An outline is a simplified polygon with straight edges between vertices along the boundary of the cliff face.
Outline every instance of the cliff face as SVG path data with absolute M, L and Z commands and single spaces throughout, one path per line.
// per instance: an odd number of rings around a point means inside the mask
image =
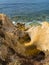
M 10 44 L 11 43 L 11 41 L 9 41 L 11 37 L 9 39 L 8 36 L 6 34 L 8 30 L 8 32 L 11 32 L 12 35 L 12 31 L 14 30 L 14 26 L 11 21 L 9 20 L 9 18 L 5 15 L 4 14 L 0 14 L 0 59 L 5 60 L 6 57 L 7 57 L 7 54 L 8 54 L 8 44 Z M 8 35 L 10 34 L 8 33 Z M 7 43 L 9 43 L 7 44 Z M 7 38 L 8 38 L 8 39 Z M 7 39 L 7 40 L 6 40 Z
M 22 26 L 20 26 L 20 25 L 22 25 L 22 24 L 19 24 L 20 28 L 19 27 L 16 28 L 12 23 L 12 21 L 6 15 L 3 14 L 0 14 L 0 36 L 1 36 L 1 38 L 3 38 L 4 39 L 4 42 L 6 45 L 14 49 L 15 52 L 17 52 L 25 56 L 34 55 L 34 50 L 38 50 L 35 52 L 35 55 L 40 49 L 41 51 L 46 51 L 46 50 L 49 50 L 49 44 L 48 43 L 49 42 L 49 23 L 48 22 L 43 22 L 41 26 L 34 26 L 26 31 L 22 29 Z M 33 46 L 37 46 L 33 49 Z M 25 26 L 24 29 L 25 29 Z M 21 29 L 22 29 L 22 30 Z M 23 52 L 23 53 L 22 52 Z
M 43 22 L 41 26 L 34 26 L 29 29 L 27 29 L 25 28 L 25 24 L 21 24 L 19 23 L 15 26 L 13 25 L 11 20 L 5 15 L 4 14 L 0 14 L 0 63 L 3 65 L 5 62 L 5 65 L 8 65 L 13 64 L 13 65 L 17 64 L 17 60 L 20 64 L 22 63 L 23 60 L 24 62 L 22 65 L 24 64 L 27 65 L 27 64 L 31 65 L 29 64 L 34 65 L 35 64 L 36 65 L 33 60 L 32 58 L 34 57 L 38 57 L 36 56 L 40 54 L 41 55 L 42 54 L 43 55 L 42 58 L 45 58 L 45 54 L 42 52 L 40 51 L 47 51 L 48 50 L 49 52 L 49 43 L 48 45 L 49 41 L 49 23 L 47 22 Z M 39 65 L 41 64 L 36 63 Z M 39 60 L 41 58 L 40 56 Z M 21 59 L 21 63 L 20 62 Z
M 34 45 L 32 49 L 30 46 L 26 47 L 24 44 L 26 43 L 27 44 L 27 42 L 30 42 L 30 38 L 29 36 L 28 33 L 26 33 L 26 31 L 25 31 L 25 27 L 24 28 L 22 26 L 20 26 L 21 24 L 19 24 L 20 27 L 16 27 L 12 23 L 11 20 L 6 15 L 3 14 L 0 14 L 0 39 L 3 39 L 3 41 L 1 42 L 3 45 L 7 45 L 7 47 L 9 48 L 9 47 L 12 48 L 16 53 L 19 53 L 20 55 L 23 55 L 23 56 L 31 56 L 31 55 L 34 55 L 34 53 L 35 53 L 35 56 L 37 52 L 40 50 L 37 50 L 36 52 L 33 51 L 36 50 L 36 48 L 34 48 Z M 0 40 L 0 41 L 2 41 Z M 35 49 L 33 50 L 33 49 Z M 32 46 L 32 45 L 31 45 Z
M 25 36 L 25 32 L 21 30 L 20 30 L 13 25 L 11 20 L 5 15 L 4 14 L 0 14 L 0 40 L 1 44 L 5 45 L 5 47 L 6 47 L 10 48 L 8 47 L 12 48 L 16 53 L 22 54 L 20 55 L 25 55 L 25 49 L 24 45 L 20 43 L 18 39 L 21 38 L 23 38 Z M 1 51 L 1 55 L 2 57 L 2 49 Z M 9 54 L 7 52 L 7 54 L 5 56 Z M 4 53 L 3 55 L 4 57 Z M 2 58 L 4 59 L 6 58 Z M 3 47 L 4 47 L 4 46 L 3 46 Z

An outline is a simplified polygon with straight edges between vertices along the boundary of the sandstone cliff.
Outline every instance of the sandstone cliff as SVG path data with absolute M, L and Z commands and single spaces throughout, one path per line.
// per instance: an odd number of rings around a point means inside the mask
M 33 65 L 34 63 L 32 59 L 33 57 L 38 57 L 36 56 L 40 54 L 41 55 L 42 53 L 42 59 L 46 57 L 45 56 L 44 51 L 48 51 L 47 50 L 49 51 L 48 46 L 49 48 L 49 43 L 48 45 L 49 41 L 49 23 L 47 22 L 43 22 L 41 26 L 33 26 L 32 28 L 28 29 L 26 29 L 24 24 L 20 24 L 16 26 L 13 25 L 11 20 L 5 15 L 4 14 L 0 14 L 0 63 L 3 65 L 3 64 L 7 65 L 11 65 L 9 64 L 13 65 L 11 64 L 16 65 L 18 61 L 19 64 L 24 63 L 22 61 L 22 60 L 30 65 L 30 63 Z M 24 61 L 25 58 L 26 61 Z M 22 64 L 24 65 L 26 63 Z M 20 62 L 21 59 L 21 63 Z M 39 63 L 38 65 L 40 65 Z M 32 63 L 31 61 L 32 60 Z

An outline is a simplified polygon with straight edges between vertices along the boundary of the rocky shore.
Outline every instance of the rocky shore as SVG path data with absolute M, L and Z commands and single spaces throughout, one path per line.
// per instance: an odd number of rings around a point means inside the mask
M 41 48 L 42 48 L 40 45 L 41 49 L 40 47 L 38 50 L 37 46 L 38 48 L 38 44 L 35 44 L 36 41 L 35 40 L 37 40 L 33 38 L 34 40 L 35 41 L 33 44 L 33 41 L 31 45 L 30 46 L 30 41 L 32 41 L 32 37 L 31 39 L 32 36 L 28 34 L 32 34 L 29 32 L 28 33 L 29 29 L 30 28 L 26 28 L 25 25 L 26 24 L 19 23 L 18 22 L 15 26 L 10 19 L 5 15 L 4 14 L 0 14 L 0 65 L 47 65 L 45 64 L 49 65 L 48 61 L 49 63 L 49 54 L 46 50 L 46 53 L 44 49 L 44 52 Z M 48 26 L 44 29 L 47 29 L 49 26 L 48 22 L 46 25 Z M 44 44 L 45 43 L 46 45 L 45 41 L 44 41 L 43 46 Z M 46 48 L 48 51 L 48 47 L 47 49 L 48 45 Z M 44 33 L 46 30 L 44 30 L 43 32 Z M 47 36 L 47 37 L 49 36 L 45 33 Z M 36 29 L 35 32 L 37 32 Z M 47 38 L 45 39 L 49 39 L 49 38 Z M 34 32 L 34 28 L 33 31 Z M 34 34 L 36 33 L 32 33 Z M 44 37 L 42 38 L 44 39 Z M 43 48 L 44 47 L 45 47 L 44 45 Z M 46 54 L 47 52 L 47 56 Z

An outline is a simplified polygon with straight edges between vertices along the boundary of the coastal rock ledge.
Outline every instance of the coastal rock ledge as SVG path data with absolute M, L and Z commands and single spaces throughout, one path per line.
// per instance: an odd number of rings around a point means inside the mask
M 4 14 L 0 14 L 0 65 L 45 65 L 43 64 L 47 65 L 45 64 L 48 63 L 49 59 L 48 60 L 49 56 L 49 23 L 48 22 L 44 22 L 40 25 L 42 26 L 38 25 L 40 26 L 33 26 L 30 28 L 29 29 L 25 27 L 25 24 L 19 23 L 16 24 L 16 26 L 13 24 L 9 17 L 8 17 Z

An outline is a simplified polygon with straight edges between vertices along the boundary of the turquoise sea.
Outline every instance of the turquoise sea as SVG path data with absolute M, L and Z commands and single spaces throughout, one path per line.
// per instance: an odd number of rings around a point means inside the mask
M 3 13 L 10 17 L 12 20 L 18 22 L 18 21 L 25 22 L 30 22 L 34 20 L 41 21 L 47 21 L 45 20 L 49 21 L 49 2 L 44 2 L 46 3 L 43 2 L 39 2 L 41 3 L 6 3 L 0 4 L 0 13 Z

